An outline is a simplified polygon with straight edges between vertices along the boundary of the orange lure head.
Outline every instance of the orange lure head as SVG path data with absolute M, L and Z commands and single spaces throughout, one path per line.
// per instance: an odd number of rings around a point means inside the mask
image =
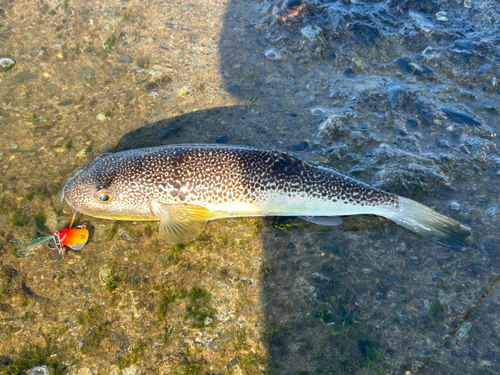
M 55 233 L 58 235 L 61 246 L 67 247 L 73 250 L 78 251 L 82 249 L 88 241 L 89 235 L 89 231 L 87 230 L 85 225 L 80 225 L 82 226 L 77 226 L 73 228 L 63 228 L 59 233 Z

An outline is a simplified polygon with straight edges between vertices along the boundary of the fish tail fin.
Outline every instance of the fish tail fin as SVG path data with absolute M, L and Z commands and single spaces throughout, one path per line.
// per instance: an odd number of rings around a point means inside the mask
M 471 230 L 457 221 L 441 214 L 424 205 L 410 199 L 398 196 L 399 207 L 387 212 L 383 216 L 412 231 L 443 245 L 465 251 L 465 240 L 471 234 Z

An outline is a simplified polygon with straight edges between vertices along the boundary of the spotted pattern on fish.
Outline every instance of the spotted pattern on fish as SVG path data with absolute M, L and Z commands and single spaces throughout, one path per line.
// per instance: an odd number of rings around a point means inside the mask
M 160 234 L 176 244 L 196 237 L 203 229 L 208 220 L 236 216 L 298 216 L 323 225 L 330 225 L 325 217 L 364 214 L 373 214 L 385 217 L 415 232 L 447 246 L 464 249 L 466 237 L 470 235 L 470 229 L 456 221 L 412 200 L 378 190 L 328 167 L 310 164 L 292 155 L 276 151 L 264 151 L 246 147 L 211 145 L 177 145 L 127 151 L 99 156 L 85 169 L 71 178 L 63 189 L 63 196 L 73 208 L 85 214 L 108 219 L 141 220 L 160 220 Z
M 147 206 L 152 199 L 167 203 L 177 203 L 192 204 L 212 207 L 237 201 L 242 201 L 262 207 L 277 194 L 287 196 L 291 199 L 303 197 L 315 198 L 330 202 L 341 202 L 345 204 L 365 206 L 390 205 L 397 207 L 397 200 L 394 195 L 383 192 L 329 168 L 313 165 L 286 153 L 274 151 L 266 151 L 243 147 L 219 146 L 188 146 L 167 146 L 158 148 L 134 150 L 101 156 L 77 177 L 88 186 L 94 186 L 96 190 L 112 187 L 119 193 L 118 199 L 129 205 L 128 210 L 135 216 L 150 215 Z M 85 192 L 83 186 L 73 185 L 66 188 L 65 194 L 69 196 L 73 205 L 82 206 L 92 204 L 92 194 L 77 194 L 78 191 Z

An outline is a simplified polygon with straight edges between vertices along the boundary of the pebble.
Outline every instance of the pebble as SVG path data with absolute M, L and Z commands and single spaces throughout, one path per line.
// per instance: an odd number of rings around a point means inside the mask
M 6 56 L 0 56 L 0 70 L 7 71 L 11 69 L 15 66 L 16 62 L 13 58 Z
M 397 107 L 401 105 L 402 99 L 402 95 L 403 91 L 402 87 L 398 85 L 399 86 L 394 86 L 389 88 L 389 97 L 391 102 L 394 107 Z
M 316 106 L 311 108 L 311 112 L 313 116 L 322 116 L 326 111 L 324 107 L 318 106 Z
M 39 78 L 37 74 L 35 74 L 27 72 L 20 72 L 9 79 L 5 79 L 2 83 L 2 85 L 8 84 L 12 84 L 25 82 L 29 80 L 35 79 Z
M 332 60 L 336 59 L 337 56 L 336 55 L 334 51 L 330 50 L 328 50 L 325 55 L 326 60 L 332 61 Z
M 117 62 L 121 63 L 128 64 L 132 63 L 133 61 L 132 57 L 127 55 L 125 55 L 117 58 Z
M 472 323 L 468 322 L 466 322 L 458 329 L 456 337 L 458 341 L 463 341 L 467 339 L 469 335 L 470 331 L 472 327 Z
M 428 124 L 428 125 L 432 126 L 436 125 L 434 118 L 434 113 L 432 109 L 432 107 L 428 102 L 418 99 L 420 100 L 415 101 L 415 108 L 417 112 Z
M 182 87 L 179 91 L 179 96 L 187 96 L 191 94 L 191 90 L 192 90 L 189 86 L 186 86 Z
M 11 142 L 11 148 L 13 149 L 17 149 L 18 148 L 18 144 L 13 142 L 12 144 Z
M 49 375 L 50 373 L 50 372 L 47 366 L 43 365 L 44 366 L 37 366 L 30 369 L 29 368 L 28 375 Z
M 484 254 L 488 256 L 494 255 L 498 252 L 498 248 L 499 242 L 497 239 L 487 239 L 487 240 L 480 243 L 479 246 L 479 250 Z
M 137 234 L 132 231 L 125 228 L 119 228 L 117 234 L 120 239 L 120 240 L 128 242 L 135 242 L 137 239 Z
M 345 77 L 351 79 L 356 77 L 356 73 L 350 68 L 349 68 L 345 70 L 343 74 Z
M 442 106 L 441 109 L 446 115 L 448 118 L 457 123 L 475 126 L 481 126 L 482 124 L 481 122 L 465 112 L 459 110 L 455 108 L 446 106 Z
M 429 21 L 426 17 L 419 13 L 411 10 L 409 12 L 410 17 L 414 20 L 416 24 L 422 31 L 427 32 L 431 32 L 434 27 L 433 23 Z
M 415 62 L 406 57 L 401 57 L 396 60 L 396 64 L 403 70 L 414 75 L 418 76 L 422 76 L 433 73 L 431 72 L 433 71 L 429 69 L 423 65 Z
M 465 8 L 471 9 L 473 6 L 473 1 L 471 0 L 464 0 L 464 4 L 463 4 Z
M 81 77 L 87 79 L 88 79 L 92 78 L 95 74 L 94 70 L 91 67 L 87 66 L 82 66 L 76 70 L 76 74 Z
M 447 13 L 443 11 L 437 12 L 435 16 L 437 20 L 441 22 L 445 22 L 449 20 L 448 17 Z
M 455 49 L 462 51 L 464 50 L 469 51 L 473 51 L 477 49 L 478 47 L 477 43 L 472 42 L 468 40 L 457 40 L 452 44 L 452 48 Z
M 309 25 L 301 29 L 301 33 L 308 39 L 311 41 L 313 41 L 318 38 L 322 31 L 320 27 L 312 25 Z
M 281 54 L 280 53 L 277 49 L 273 48 L 271 48 L 265 51 L 264 52 L 265 57 L 270 60 L 278 60 L 281 58 Z
M 429 46 L 422 51 L 422 56 L 428 60 L 429 60 L 441 57 L 441 53 L 435 50 L 433 47 Z
M 102 113 L 100 113 L 96 116 L 97 120 L 98 120 L 102 122 L 106 120 L 107 119 L 105 115 Z

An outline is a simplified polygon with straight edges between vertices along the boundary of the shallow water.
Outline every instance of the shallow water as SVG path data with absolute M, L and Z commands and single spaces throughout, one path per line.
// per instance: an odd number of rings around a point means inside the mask
M 0 371 L 23 371 L 41 363 L 56 373 L 186 374 L 205 373 L 274 373 L 278 374 L 379 373 L 498 373 L 500 365 L 498 228 L 500 159 L 497 148 L 499 99 L 499 5 L 493 1 L 315 1 L 298 17 L 281 23 L 274 20 L 270 1 L 121 1 L 8 2 L 0 6 L 0 54 L 16 61 L 14 66 L 0 72 L 0 357 Z M 233 219 L 211 222 L 202 237 L 186 246 L 170 247 L 155 238 L 155 225 L 78 217 L 91 228 L 91 242 L 81 251 L 61 256 L 42 246 L 21 257 L 16 257 L 14 240 L 46 236 L 68 224 L 73 212 L 58 197 L 66 179 L 101 153 L 163 144 L 208 142 L 238 144 L 292 151 L 312 161 L 321 161 L 379 188 L 415 199 L 473 228 L 465 252 L 445 248 L 378 217 L 347 217 L 340 228 L 321 227 L 292 218 Z

